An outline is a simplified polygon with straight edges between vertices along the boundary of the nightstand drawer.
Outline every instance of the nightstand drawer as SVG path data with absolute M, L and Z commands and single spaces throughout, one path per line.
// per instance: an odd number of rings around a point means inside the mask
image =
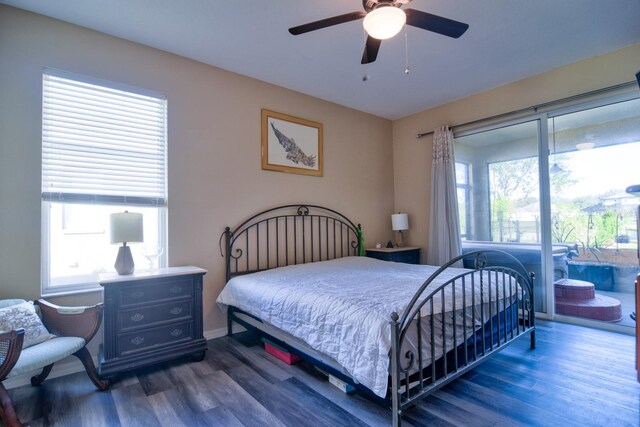
M 180 320 L 190 320 L 193 315 L 193 307 L 192 300 L 183 300 L 174 301 L 152 306 L 143 306 L 136 308 L 121 311 L 119 314 L 119 330 L 123 332 L 138 328 L 152 326 L 156 324 L 159 325 Z
M 366 256 L 386 261 L 388 261 L 411 264 L 419 264 L 420 260 L 420 247 L 403 247 L 401 248 L 386 248 L 366 249 Z
M 192 340 L 194 336 L 192 321 L 171 324 L 164 326 L 126 334 L 119 336 L 117 346 L 119 350 L 118 352 L 120 356 L 138 352 L 146 351 L 153 347 L 158 347 L 168 345 L 172 345 L 179 341 Z
M 123 286 L 120 290 L 120 307 L 125 307 L 134 306 L 140 304 L 147 304 L 168 299 L 191 298 L 193 294 L 193 281 L 189 276 L 182 278 L 175 278 L 160 280 L 152 284 L 146 285 Z
M 419 264 L 419 251 L 405 251 L 403 252 L 399 252 L 391 254 L 389 260 L 394 262 L 398 262 L 412 264 Z

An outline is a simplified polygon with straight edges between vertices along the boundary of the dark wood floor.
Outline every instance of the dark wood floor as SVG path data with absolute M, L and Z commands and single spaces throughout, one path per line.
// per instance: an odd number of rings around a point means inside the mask
M 232 339 L 223 338 L 210 341 L 206 359 L 202 362 L 173 362 L 121 376 L 108 392 L 97 392 L 84 373 L 48 380 L 39 387 L 25 386 L 10 390 L 20 418 L 34 426 L 46 425 L 67 426 L 190 426 L 207 425 L 330 426 L 389 425 L 389 412 L 359 396 L 346 396 L 305 364 L 289 366 L 265 353 L 253 338 L 245 334 Z M 538 348 L 530 352 L 527 339 L 513 345 L 471 372 L 450 384 L 407 412 L 404 418 L 405 425 L 454 426 L 514 426 L 525 425 L 548 426 L 639 426 L 640 385 L 635 380 L 633 337 L 556 323 L 541 323 L 538 329 Z

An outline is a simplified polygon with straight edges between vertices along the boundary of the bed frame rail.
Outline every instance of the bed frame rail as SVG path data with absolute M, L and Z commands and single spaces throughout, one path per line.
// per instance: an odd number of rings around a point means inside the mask
M 533 286 L 534 274 L 528 273 L 515 257 L 503 251 L 488 250 L 471 252 L 453 259 L 439 269 L 425 281 L 404 312 L 391 314 L 391 383 L 390 394 L 394 426 L 400 426 L 402 412 L 417 400 L 433 392 L 473 368 L 485 359 L 520 337 L 530 335 L 530 349 L 535 349 L 535 320 Z M 428 286 L 449 268 L 459 265 L 463 259 L 474 259 L 474 269 L 464 271 L 435 288 Z M 491 258 L 499 256 L 512 258 L 518 270 L 491 264 Z M 403 350 L 410 335 L 415 342 L 413 349 Z

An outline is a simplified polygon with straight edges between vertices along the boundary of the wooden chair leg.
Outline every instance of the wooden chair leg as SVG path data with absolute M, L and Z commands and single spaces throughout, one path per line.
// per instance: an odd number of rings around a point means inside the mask
M 84 347 L 77 352 L 73 354 L 79 358 L 83 365 L 89 377 L 94 384 L 98 389 L 102 391 L 106 390 L 109 386 L 109 380 L 101 380 L 99 377 L 90 354 L 86 347 Z
M 31 385 L 33 386 L 37 386 L 39 385 L 47 378 L 51 371 L 54 364 L 51 364 L 44 367 L 40 374 L 36 375 L 31 378 Z
M 19 420 L 16 414 L 10 397 L 6 389 L 2 383 L 0 383 L 0 416 L 5 426 L 9 427 L 13 427 L 24 426 Z

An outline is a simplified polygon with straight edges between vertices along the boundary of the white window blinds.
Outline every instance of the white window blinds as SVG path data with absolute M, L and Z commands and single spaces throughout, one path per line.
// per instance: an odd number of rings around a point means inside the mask
M 42 190 L 43 200 L 48 201 L 166 206 L 166 99 L 117 89 L 74 79 L 46 70 L 43 76 L 43 103 Z

